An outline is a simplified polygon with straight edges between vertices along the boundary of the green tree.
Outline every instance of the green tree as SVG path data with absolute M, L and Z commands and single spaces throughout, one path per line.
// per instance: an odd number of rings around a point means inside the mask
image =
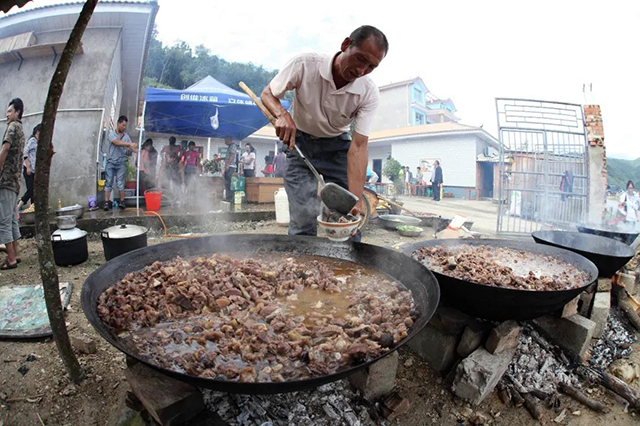
M 401 168 L 401 164 L 396 160 L 390 157 L 385 163 L 383 170 L 383 174 L 393 182 L 395 183 L 398 179 Z
M 277 73 L 277 70 L 271 71 L 267 70 L 260 65 L 249 63 L 229 62 L 212 53 L 209 48 L 199 45 L 192 49 L 188 43 L 180 41 L 171 46 L 163 46 L 158 37 L 157 29 L 153 30 L 143 85 L 147 87 L 170 88 L 182 90 L 190 86 L 209 75 L 231 88 L 238 90 L 238 82 L 243 81 L 258 95 Z M 285 98 L 291 102 L 293 98 L 290 92 Z

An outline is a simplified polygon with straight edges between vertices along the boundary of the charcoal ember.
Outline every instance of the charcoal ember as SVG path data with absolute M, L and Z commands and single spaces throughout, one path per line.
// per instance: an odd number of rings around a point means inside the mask
M 529 326 L 524 326 L 521 332 L 515 354 L 512 361 L 507 370 L 505 375 L 515 380 L 519 392 L 529 392 L 533 390 L 541 391 L 547 394 L 552 394 L 556 393 L 557 386 L 560 382 L 579 387 L 578 377 L 566 362 L 560 359 L 549 349 L 550 345 L 543 347 L 537 342 L 544 341 L 543 337 Z M 504 384 L 512 384 L 507 380 Z
M 361 400 L 356 394 L 351 391 L 344 381 L 339 381 L 324 385 L 320 388 L 312 390 L 273 395 L 233 395 L 203 389 L 203 396 L 207 409 L 217 413 L 224 421 L 233 426 L 248 425 L 263 425 L 268 422 L 275 426 L 374 426 L 375 424 L 369 416 L 366 406 L 362 405 Z
M 634 329 L 622 312 L 617 308 L 612 308 L 609 315 L 606 327 L 601 337 L 591 348 L 591 357 L 589 361 L 590 365 L 605 369 L 613 362 L 618 359 L 629 357 L 632 351 L 631 346 L 638 339 Z

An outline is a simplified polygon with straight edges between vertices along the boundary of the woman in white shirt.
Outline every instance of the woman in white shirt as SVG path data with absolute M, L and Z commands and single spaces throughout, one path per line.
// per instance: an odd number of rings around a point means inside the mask
M 246 177 L 255 177 L 255 158 L 256 160 L 255 150 L 249 142 L 245 146 L 246 152 L 243 153 L 240 159 L 243 165 L 244 175 Z
M 627 182 L 626 189 L 628 190 L 620 196 L 618 211 L 624 218 L 626 223 L 631 223 L 629 224 L 635 225 L 639 219 L 638 215 L 639 201 L 637 193 L 633 190 L 635 189 L 633 182 L 631 180 Z

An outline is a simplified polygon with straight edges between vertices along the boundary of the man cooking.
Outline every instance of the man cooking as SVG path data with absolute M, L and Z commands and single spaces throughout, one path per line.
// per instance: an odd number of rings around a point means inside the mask
M 291 148 L 297 145 L 327 182 L 333 182 L 347 189 L 361 199 L 363 190 L 368 159 L 368 137 L 379 100 L 378 88 L 367 75 L 376 68 L 388 52 L 388 41 L 381 31 L 371 26 L 361 26 L 342 42 L 340 51 L 332 56 L 313 53 L 302 54 L 289 61 L 264 90 L 261 95 L 262 101 L 277 119 L 275 126 L 278 137 Z M 289 150 L 284 181 L 290 208 L 289 235 L 317 235 L 317 217 L 320 211 L 317 193 L 317 180 L 294 150 Z M 285 110 L 280 101 L 288 90 L 294 90 L 293 117 Z M 352 138 L 348 133 L 351 123 L 355 124 Z

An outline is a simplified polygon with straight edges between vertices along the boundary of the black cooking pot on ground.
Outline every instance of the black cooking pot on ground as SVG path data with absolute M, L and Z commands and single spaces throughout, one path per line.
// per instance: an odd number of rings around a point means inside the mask
M 59 266 L 70 266 L 80 264 L 84 262 L 88 259 L 88 255 L 87 232 L 77 228 L 62 230 L 56 230 L 51 236 L 55 264 Z
M 81 300 L 83 310 L 88 320 L 100 335 L 120 351 L 164 373 L 197 386 L 231 393 L 256 394 L 281 393 L 313 388 L 348 376 L 388 355 L 406 343 L 425 327 L 437 308 L 440 297 L 440 289 L 434 276 L 423 265 L 394 250 L 362 243 L 335 243 L 323 238 L 280 235 L 220 235 L 162 243 L 128 253 L 107 263 L 92 273 L 86 280 L 82 289 Z M 97 309 L 99 296 L 110 286 L 118 282 L 128 273 L 140 270 L 156 261 L 169 261 L 179 256 L 185 259 L 196 256 L 209 255 L 214 253 L 237 253 L 244 256 L 279 253 L 283 255 L 312 255 L 344 260 L 382 272 L 401 283 L 412 292 L 419 317 L 409 331 L 409 335 L 389 351 L 376 358 L 331 374 L 301 380 L 278 382 L 247 382 L 225 381 L 212 378 L 194 376 L 162 368 L 152 364 L 125 345 L 119 337 L 111 332 L 98 316 Z
M 534 240 L 539 243 L 566 249 L 585 257 L 594 263 L 598 269 L 600 277 L 609 278 L 630 261 L 635 254 L 634 250 L 628 245 L 614 239 L 596 235 L 577 232 L 557 231 L 538 231 L 531 233 Z
M 147 246 L 147 238 L 148 228 L 136 225 L 121 224 L 107 228 L 101 232 L 101 236 L 105 258 L 108 261 L 122 254 Z
M 630 246 L 640 234 L 640 232 L 629 226 L 619 226 L 599 224 L 582 224 L 577 226 L 578 231 L 582 233 L 602 236 L 622 242 Z
M 557 312 L 578 295 L 597 281 L 598 270 L 592 262 L 582 256 L 567 250 L 532 242 L 494 239 L 446 239 L 423 241 L 406 246 L 402 251 L 413 258 L 413 253 L 420 248 L 440 246 L 455 248 L 462 245 L 485 246 L 518 250 L 550 256 L 562 260 L 586 273 L 586 279 L 573 289 L 546 291 L 534 291 L 499 287 L 481 284 L 453 277 L 436 271 L 432 271 L 440 285 L 442 301 L 451 306 L 476 317 L 494 320 L 527 320 Z M 533 269 L 539 269 L 540 265 L 533 265 Z

